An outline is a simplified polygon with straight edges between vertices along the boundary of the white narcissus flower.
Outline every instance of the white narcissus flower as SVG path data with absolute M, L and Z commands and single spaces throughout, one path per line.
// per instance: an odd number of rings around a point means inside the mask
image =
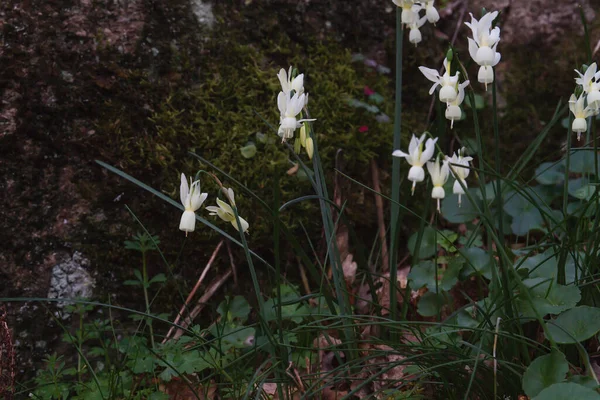
M 449 168 L 447 160 L 443 160 L 441 166 L 439 156 L 435 162 L 427 162 L 427 168 L 431 178 L 433 186 L 431 197 L 437 200 L 437 211 L 440 212 L 440 200 L 445 198 L 445 194 L 444 185 L 447 181 L 449 176 Z
M 440 17 L 438 12 L 434 5 L 435 0 L 428 0 L 425 5 L 426 13 L 427 20 L 431 23 L 435 24 L 439 21 Z
M 409 25 L 419 18 L 418 14 L 422 7 L 413 0 L 393 0 L 394 4 L 402 8 L 401 21 L 404 25 Z
M 292 90 L 296 93 L 301 94 L 304 92 L 303 82 L 304 74 L 300 74 L 292 79 L 292 72 L 293 68 L 291 65 L 288 73 L 282 68 L 277 75 L 282 87 L 282 91 L 289 97 Z
M 445 113 L 446 118 L 451 121 L 451 129 L 453 128 L 453 124 L 455 120 L 459 120 L 462 115 L 462 111 L 460 106 L 464 100 L 465 96 L 465 88 L 469 85 L 470 81 L 468 80 L 458 85 L 458 94 L 455 100 L 450 102 L 447 107 Z
M 423 17 L 415 19 L 411 24 L 409 24 L 410 31 L 409 36 L 409 41 L 417 46 L 417 44 L 421 42 L 422 40 L 422 35 L 419 29 L 423 26 L 427 19 L 425 15 Z
M 412 188 L 412 192 L 414 195 L 414 190 L 417 182 L 422 182 L 425 177 L 425 173 L 423 167 L 427 161 L 429 161 L 433 155 L 438 138 L 433 139 L 429 138 L 425 144 L 425 149 L 422 148 L 427 134 L 423 134 L 419 139 L 414 135 L 413 135 L 409 144 L 408 153 L 405 153 L 400 150 L 395 150 L 392 154 L 393 156 L 406 158 L 407 162 L 411 165 L 408 176 L 408 179 L 413 182 Z
M 597 71 L 597 65 L 594 61 L 586 70 L 584 74 L 575 69 L 575 71 L 580 77 L 575 79 L 576 83 L 582 86 L 584 91 L 587 95 L 587 99 L 588 107 L 594 110 L 594 115 L 598 115 L 600 112 L 600 71 Z
M 452 77 L 450 74 L 450 61 L 446 58 L 443 63 L 445 70 L 444 74 L 441 77 L 436 70 L 422 66 L 418 68 L 426 78 L 434 83 L 429 90 L 430 95 L 434 93 L 437 86 L 441 85 L 439 96 L 440 101 L 448 104 L 456 99 L 457 95 L 457 86 L 460 72 L 456 72 Z
M 453 186 L 453 193 L 458 195 L 458 202 L 459 208 L 461 205 L 461 195 L 466 193 L 465 192 L 460 182 L 464 185 L 465 189 L 467 186 L 466 178 L 468 177 L 470 171 L 469 162 L 472 161 L 472 157 L 464 157 L 463 155 L 466 149 L 464 147 L 458 152 L 458 156 L 455 152 L 450 158 L 446 157 L 446 159 L 448 162 L 451 174 L 456 180 Z
M 234 192 L 231 188 L 227 189 L 223 187 L 223 191 L 226 195 L 231 205 L 221 200 L 218 198 L 216 199 L 218 207 L 214 206 L 209 206 L 205 208 L 210 212 L 210 215 L 216 215 L 220 217 L 223 221 L 230 222 L 235 229 L 239 232 L 240 230 L 236 219 L 235 214 L 231 206 L 232 205 L 235 206 Z M 249 227 L 249 223 L 238 214 L 242 230 L 242 232 L 246 232 Z
M 577 140 L 580 141 L 581 133 L 587 131 L 587 123 L 586 118 L 594 115 L 594 111 L 589 105 L 584 108 L 584 102 L 585 98 L 583 94 L 581 94 L 578 99 L 573 93 L 569 100 L 569 107 L 575 118 L 572 124 L 572 131 L 577 132 Z
M 281 137 L 283 142 L 294 137 L 294 131 L 298 128 L 302 126 L 302 122 L 309 121 L 315 121 L 315 119 L 303 119 L 297 120 L 296 117 L 302 110 L 306 101 L 306 94 L 295 93 L 291 98 L 282 91 L 278 96 L 278 107 L 281 114 L 280 119 L 280 126 L 277 134 Z
M 478 80 L 486 85 L 486 91 L 488 84 L 493 82 L 494 77 L 492 67 L 498 64 L 502 55 L 496 49 L 500 39 L 500 28 L 496 27 L 492 29 L 492 24 L 498 15 L 497 10 L 486 14 L 479 20 L 475 19 L 471 13 L 471 22 L 464 23 L 472 30 L 473 38 L 468 38 L 469 46 L 469 52 L 472 58 L 480 67 L 478 74 Z
M 189 185 L 185 175 L 181 173 L 180 196 L 181 202 L 185 209 L 180 221 L 179 229 L 186 232 L 186 233 L 195 231 L 195 211 L 198 210 L 206 199 L 208 195 L 207 193 L 201 193 L 200 185 L 199 181 L 192 182 L 190 177 L 190 183 Z

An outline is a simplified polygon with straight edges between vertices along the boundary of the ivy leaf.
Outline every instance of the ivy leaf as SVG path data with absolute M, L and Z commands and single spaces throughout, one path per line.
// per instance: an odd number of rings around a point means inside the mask
M 532 397 L 537 396 L 541 391 L 550 386 L 564 381 L 569 369 L 569 366 L 564 355 L 559 350 L 552 350 L 551 353 L 537 358 L 532 362 L 524 373 L 522 382 L 523 388 L 528 397 Z
M 571 344 L 583 341 L 588 339 L 600 331 L 600 308 L 585 306 L 578 306 L 562 313 L 556 319 L 547 322 L 548 331 L 557 343 L 566 344 Z

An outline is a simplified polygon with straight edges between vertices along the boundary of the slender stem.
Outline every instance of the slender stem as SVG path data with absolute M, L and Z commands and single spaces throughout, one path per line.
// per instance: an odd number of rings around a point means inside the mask
M 396 292 L 397 272 L 398 240 L 400 224 L 400 158 L 393 156 L 392 165 L 392 181 L 390 235 L 390 284 L 390 309 L 392 321 L 398 319 L 397 311 Z M 395 99 L 395 118 L 393 140 L 393 148 L 398 150 L 401 146 L 401 123 L 402 101 L 402 64 L 403 42 L 404 31 L 401 20 L 402 9 L 399 6 L 396 11 L 396 77 L 395 88 L 396 92 Z
M 146 308 L 146 314 L 150 315 L 150 305 L 148 293 L 148 282 L 147 267 L 146 252 L 143 250 L 142 255 L 143 262 L 142 271 L 143 285 L 144 297 Z M 147 318 L 146 323 L 149 328 L 151 345 L 153 350 L 155 349 L 154 335 L 153 331 L 152 320 Z

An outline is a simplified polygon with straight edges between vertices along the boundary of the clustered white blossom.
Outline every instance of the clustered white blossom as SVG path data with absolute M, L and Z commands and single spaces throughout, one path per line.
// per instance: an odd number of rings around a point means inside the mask
M 423 1 L 415 0 L 392 0 L 398 7 L 402 8 L 401 19 L 402 23 L 410 29 L 409 38 L 410 43 L 412 43 L 416 45 L 422 41 L 422 36 L 420 29 L 427 21 L 434 24 L 438 22 L 440 18 L 439 14 L 434 5 L 435 0 L 427 0 Z M 421 10 L 425 10 L 425 14 L 421 17 L 420 15 Z
M 433 187 L 431 195 L 437 202 L 437 210 L 440 211 L 440 200 L 445 198 L 445 191 L 444 186 L 447 181 L 450 174 L 456 179 L 453 188 L 453 193 L 458 195 L 458 204 L 461 205 L 461 195 L 465 193 L 462 186 L 467 187 L 466 179 L 469 174 L 469 162 L 472 161 L 472 157 L 464 157 L 465 147 L 451 157 L 445 156 L 441 160 L 439 155 L 435 162 L 430 161 L 435 151 L 435 146 L 438 138 L 429 138 L 425 141 L 427 134 L 424 133 L 419 139 L 414 134 L 409 144 L 408 153 L 396 149 L 391 155 L 398 157 L 405 158 L 408 163 L 411 167 L 408 174 L 408 178 L 412 183 L 412 193 L 414 194 L 416 183 L 424 181 L 425 177 L 425 172 L 422 166 L 426 165 L 432 180 Z
M 500 38 L 500 28 L 497 26 L 492 29 L 492 24 L 498 15 L 498 11 L 487 13 L 479 20 L 475 19 L 471 13 L 471 22 L 464 23 L 472 30 L 473 38 L 468 38 L 469 46 L 468 46 L 471 57 L 480 67 L 478 74 L 478 81 L 485 84 L 486 90 L 488 85 L 494 81 L 494 76 L 493 67 L 497 65 L 501 58 L 501 54 L 496 51 Z
M 282 139 L 283 142 L 294 137 L 294 133 L 296 129 L 301 127 L 303 122 L 312 121 L 316 119 L 298 119 L 296 118 L 302 111 L 308 101 L 308 94 L 304 93 L 303 80 L 303 74 L 298 75 L 297 77 L 292 79 L 292 66 L 287 74 L 283 68 L 279 71 L 278 75 L 282 88 L 277 98 L 277 102 L 280 113 L 280 126 L 278 130 L 278 134 Z
M 574 116 L 572 126 L 572 130 L 578 134 L 578 141 L 581 137 L 581 133 L 587 131 L 587 123 L 586 118 L 600 114 L 600 71 L 597 71 L 597 65 L 595 62 L 586 68 L 583 74 L 577 70 L 574 71 L 580 76 L 575 78 L 576 84 L 581 85 L 583 93 L 578 96 L 571 95 L 569 102 L 569 107 Z

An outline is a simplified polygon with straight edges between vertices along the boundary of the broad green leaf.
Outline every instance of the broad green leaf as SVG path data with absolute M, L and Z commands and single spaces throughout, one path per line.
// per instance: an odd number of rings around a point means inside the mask
M 466 262 L 463 268 L 463 275 L 465 278 L 475 273 L 482 275 L 488 279 L 492 278 L 490 262 L 490 254 L 480 248 L 474 247 L 466 249 L 461 249 L 460 253 L 464 258 Z
M 436 269 L 433 261 L 423 261 L 412 267 L 407 279 L 412 280 L 412 287 L 416 289 L 425 286 L 432 292 L 436 292 L 436 279 L 435 281 Z M 437 267 L 437 276 L 438 280 L 437 285 L 439 290 L 449 291 L 458 281 L 458 276 L 462 267 L 461 262 L 450 262 L 446 268 Z
M 231 322 L 237 319 L 242 323 L 246 321 L 248 316 L 250 312 L 250 306 L 246 300 L 243 296 L 236 296 L 230 299 L 227 295 L 226 299 L 220 303 L 216 311 L 227 321 Z
M 478 110 L 483 109 L 485 106 L 485 102 L 483 96 L 476 94 L 474 96 L 475 104 L 475 108 Z M 470 108 L 472 108 L 469 96 L 465 96 L 464 103 Z
M 600 395 L 595 390 L 573 383 L 557 383 L 548 387 L 543 390 L 535 397 L 531 400 L 600 400 Z
M 594 174 L 595 170 L 594 152 L 593 149 L 594 148 L 587 147 L 583 148 L 579 148 L 572 150 L 570 157 L 570 162 L 569 171 L 571 172 L 585 174 Z
M 523 268 L 527 269 L 529 278 L 549 278 L 556 279 L 558 264 L 553 250 L 549 249 L 543 253 L 528 257 L 524 260 L 517 260 L 514 267 L 519 270 Z
M 523 293 L 520 294 L 516 303 L 518 309 L 522 317 L 535 318 L 536 315 L 533 309 L 535 309 L 541 317 L 551 314 L 558 314 L 574 307 L 581 300 L 581 294 L 579 288 L 574 285 L 564 286 L 557 283 L 551 279 L 545 278 L 533 278 L 523 280 L 524 285 L 530 288 L 529 293 L 531 299 L 531 303 Z
M 458 195 L 450 194 L 443 200 L 441 214 L 447 220 L 452 223 L 465 223 L 471 221 L 479 216 L 477 209 L 481 209 L 482 205 L 481 199 L 477 195 L 480 189 L 469 189 L 469 192 L 475 203 L 473 204 L 469 198 L 465 195 L 461 195 L 462 201 L 461 207 L 458 204 Z
M 579 306 L 564 312 L 555 319 L 547 322 L 548 331 L 557 343 L 566 344 L 570 344 L 580 342 L 588 339 L 600 331 L 600 308 L 585 306 Z
M 423 233 L 420 245 L 419 252 L 419 258 L 423 259 L 428 258 L 434 256 L 437 250 L 436 234 L 436 230 L 430 227 L 425 227 Z M 419 232 L 416 232 L 409 238 L 408 243 L 408 247 L 410 254 L 414 256 L 416 252 L 417 240 L 418 240 Z
M 442 307 L 448 302 L 446 298 L 447 294 L 443 292 L 437 293 L 431 292 L 429 291 L 422 296 L 418 303 L 418 307 L 417 311 L 421 316 L 428 317 L 432 317 L 438 315 L 441 311 Z
M 522 383 L 523 389 L 529 397 L 537 396 L 542 390 L 554 384 L 559 383 L 564 381 L 569 369 L 569 366 L 564 355 L 559 350 L 553 350 L 551 353 L 537 358 L 529 365 L 523 376 Z
M 540 184 L 545 185 L 560 185 L 564 180 L 564 171 L 565 167 L 563 163 L 557 162 L 545 162 L 540 165 L 535 171 L 535 178 Z

